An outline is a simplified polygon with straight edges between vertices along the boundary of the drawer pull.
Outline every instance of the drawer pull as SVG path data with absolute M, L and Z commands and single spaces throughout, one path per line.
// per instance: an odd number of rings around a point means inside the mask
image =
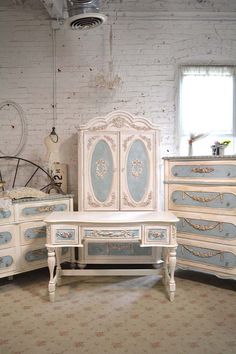
M 202 197 L 194 195 L 192 195 L 186 192 L 183 192 L 183 197 L 181 198 L 185 199 L 186 197 L 187 196 L 193 200 L 198 202 L 203 203 L 210 202 L 218 198 L 222 199 L 221 200 L 221 202 L 223 198 L 223 194 L 220 193 L 215 196 L 211 197 L 212 198 L 208 197 Z
M 163 232 L 155 231 L 150 231 L 149 233 L 149 237 L 152 239 L 160 240 L 165 239 L 166 236 L 164 232 L 162 231 Z
M 40 212 L 50 212 L 54 210 L 54 206 L 40 206 L 42 207 L 38 207 L 37 210 Z
M 58 238 L 65 239 L 71 239 L 73 236 L 74 235 L 70 232 L 57 231 L 56 236 L 57 240 Z
M 208 258 L 213 257 L 219 255 L 220 255 L 220 259 L 222 260 L 224 259 L 224 255 L 223 252 L 219 251 L 214 251 L 202 252 L 194 250 L 189 247 L 188 247 L 185 245 L 181 245 L 181 250 L 183 255 L 184 251 L 184 249 L 186 250 L 195 256 L 202 258 Z
M 185 218 L 183 220 L 195 229 L 201 231 L 206 231 L 215 229 L 218 225 L 221 232 L 222 230 L 222 224 L 221 222 L 217 222 L 213 224 L 208 225 L 196 224 L 193 223 L 189 220 Z
M 215 169 L 213 168 L 209 168 L 205 167 L 207 168 L 194 168 L 193 167 L 192 172 L 197 173 L 209 173 L 214 172 Z

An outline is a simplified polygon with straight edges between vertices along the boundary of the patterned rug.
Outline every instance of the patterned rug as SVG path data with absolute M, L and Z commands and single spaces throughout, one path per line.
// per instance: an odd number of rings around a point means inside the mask
M 55 303 L 50 303 L 47 295 L 48 273 L 47 269 L 40 270 L 15 276 L 13 280 L 0 279 L 0 300 L 1 312 L 0 335 L 0 354 L 7 354 L 107 354 L 152 354 L 157 353 L 180 354 L 236 354 L 236 282 L 231 280 L 222 280 L 212 276 L 191 272 L 177 271 L 176 276 L 177 289 L 175 301 L 171 303 L 167 298 L 161 281 L 155 276 L 133 277 L 90 277 L 82 278 L 68 277 L 63 279 L 63 285 L 57 289 Z

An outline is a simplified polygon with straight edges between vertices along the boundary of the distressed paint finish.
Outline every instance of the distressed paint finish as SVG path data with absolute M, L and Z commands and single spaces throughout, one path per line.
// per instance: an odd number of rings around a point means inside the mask
M 25 229 L 24 236 L 26 240 L 31 240 L 41 238 L 46 238 L 46 226 L 39 226 L 31 228 L 30 228 L 26 230 Z
M 236 166 L 234 165 L 227 165 L 229 164 L 221 165 L 213 165 L 215 164 L 208 165 L 204 164 L 192 165 L 191 166 L 182 164 L 183 165 L 174 166 L 172 167 L 171 172 L 173 176 L 178 177 L 200 178 L 209 179 L 223 179 L 221 178 L 228 179 L 235 178 L 236 176 Z
M 140 243 L 121 243 L 123 242 L 115 243 L 99 243 L 93 242 L 88 244 L 88 255 L 101 256 L 133 256 L 131 257 L 138 256 L 149 256 L 153 253 L 152 252 L 151 248 L 141 248 L 139 244 Z
M 229 278 L 236 279 L 236 180 L 234 175 L 236 170 L 236 157 L 232 155 L 223 157 L 218 159 L 211 156 L 173 157 L 169 157 L 165 158 L 165 191 L 166 199 L 165 204 L 179 219 L 177 226 L 177 238 L 179 246 L 177 252 L 177 265 L 179 268 L 205 272 L 224 278 Z M 181 166 L 185 166 L 182 171 Z M 196 173 L 197 178 L 193 177 Z
M 236 208 L 236 195 L 232 193 L 205 192 L 187 191 L 176 191 L 172 193 L 171 198 L 175 205 L 192 206 L 199 206 L 211 208 L 220 208 L 229 209 Z
M 0 246 L 7 243 L 10 243 L 12 239 L 12 234 L 8 231 L 2 231 L 4 232 L 0 232 Z
M 205 263 L 207 264 L 230 269 L 235 268 L 236 268 L 236 255 L 230 252 L 216 250 L 214 249 L 203 248 L 194 246 L 179 245 L 177 251 L 177 256 L 181 259 L 185 259 L 196 262 Z
M 11 211 L 9 210 L 0 210 L 0 219 L 6 219 L 10 217 L 11 215 Z
M 63 211 L 67 210 L 67 205 L 63 203 L 60 203 L 62 204 L 39 206 L 35 206 L 24 208 L 23 207 L 22 214 L 25 216 L 33 216 L 48 213 L 55 211 Z
M 10 267 L 13 263 L 13 257 L 9 255 L 5 255 L 5 256 L 0 257 L 0 269 L 5 268 L 6 268 Z
M 91 182 L 93 189 L 94 194 L 98 201 L 105 202 L 109 197 L 112 185 L 113 177 L 113 159 L 111 151 L 109 146 L 105 140 L 101 140 L 96 143 L 92 156 L 91 161 L 91 171 L 90 169 Z
M 127 181 L 128 189 L 132 198 L 135 202 L 139 202 L 143 199 L 148 188 L 149 179 L 150 173 L 150 165 L 148 155 L 146 148 L 144 144 L 140 139 L 136 139 L 132 144 L 128 153 L 126 170 L 127 176 Z
M 179 221 L 177 224 L 177 231 L 181 233 L 191 233 L 201 235 L 206 235 L 204 236 L 215 238 L 215 237 L 219 238 L 233 240 L 231 239 L 236 239 L 236 225 L 232 223 L 220 222 L 222 221 L 214 220 L 206 220 L 187 218 L 183 218 L 179 217 Z

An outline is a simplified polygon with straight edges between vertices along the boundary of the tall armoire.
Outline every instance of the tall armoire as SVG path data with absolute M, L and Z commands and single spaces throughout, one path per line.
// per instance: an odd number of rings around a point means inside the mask
M 158 211 L 159 179 L 159 131 L 157 127 L 145 118 L 135 117 L 129 113 L 121 111 L 114 111 L 105 117 L 93 119 L 78 128 L 78 208 L 80 212 L 122 211 L 126 213 L 133 211 Z M 79 266 L 83 267 L 88 264 L 150 264 L 157 265 L 160 258 L 160 249 L 149 247 L 141 247 L 135 227 L 131 227 L 128 231 L 112 229 L 104 233 L 98 231 L 96 241 L 87 239 L 83 248 L 79 250 Z M 111 241 L 115 232 L 120 234 L 122 241 Z M 109 242 L 107 238 L 107 232 L 111 236 Z

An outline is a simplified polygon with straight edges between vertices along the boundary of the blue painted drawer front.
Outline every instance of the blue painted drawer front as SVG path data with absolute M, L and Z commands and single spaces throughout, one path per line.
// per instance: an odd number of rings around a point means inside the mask
M 140 243 L 89 243 L 88 246 L 88 255 L 99 256 L 148 256 L 152 254 L 152 249 L 150 248 L 141 248 L 139 244 Z
M 229 240 L 234 239 L 236 238 L 236 225 L 235 225 L 231 223 L 226 223 L 217 221 L 209 220 L 205 220 L 185 218 L 177 217 L 179 218 L 179 222 L 177 224 L 177 232 L 184 233 L 192 233 L 200 235 L 204 235 L 210 237 L 216 237 Z
M 229 269 L 236 268 L 236 257 L 233 253 L 227 252 L 222 252 L 217 250 L 209 249 L 198 247 L 193 246 L 179 245 L 177 249 L 177 256 L 178 258 L 195 262 L 203 263 L 216 266 L 219 267 L 227 268 Z
M 75 229 L 71 228 L 72 229 L 68 228 L 64 229 L 57 229 L 55 235 L 56 240 L 59 241 L 75 241 Z
M 229 193 L 206 192 L 187 191 L 176 191 L 171 194 L 171 199 L 176 205 L 189 206 L 196 206 L 216 208 L 222 208 L 227 209 L 236 208 L 236 195 Z
M 23 209 L 23 211 L 22 211 L 24 216 L 30 216 L 39 215 L 43 213 L 47 213 L 55 211 L 63 211 L 67 210 L 67 204 L 62 203 L 64 204 L 49 205 L 41 206 L 43 205 L 36 207 L 28 207 Z
M 0 257 L 0 268 L 5 268 L 10 267 L 13 263 L 13 257 L 9 255 L 4 256 Z
M 97 238 L 101 239 L 106 238 L 117 238 L 132 239 L 136 239 L 140 237 L 140 231 L 139 229 L 127 230 L 105 229 L 96 230 L 90 229 L 85 229 L 84 232 L 84 237 L 89 238 Z
M 4 232 L 0 232 L 0 245 L 1 245 L 11 242 L 12 238 L 12 234 L 8 231 L 2 231 Z
M 31 262 L 47 260 L 48 254 L 47 250 L 45 247 L 43 248 L 27 251 L 25 255 L 25 259 L 27 262 Z M 67 247 L 63 247 L 62 250 L 62 255 L 64 255 L 68 252 L 68 248 Z
M 46 238 L 46 226 L 40 226 L 38 227 L 30 228 L 24 231 L 24 237 L 26 240 L 30 240 L 40 238 Z
M 174 166 L 171 170 L 172 175 L 176 177 L 202 178 L 207 179 L 214 179 L 212 178 L 218 179 L 216 178 L 223 179 L 221 178 L 228 179 L 235 178 L 236 176 L 236 165 L 230 165 L 224 164 L 226 165 L 178 165 Z
M 167 230 L 154 228 L 148 230 L 147 240 L 150 241 L 157 241 L 162 242 L 167 241 Z
M 0 210 L 0 219 L 2 219 L 9 218 L 11 215 L 11 211 L 9 210 Z

